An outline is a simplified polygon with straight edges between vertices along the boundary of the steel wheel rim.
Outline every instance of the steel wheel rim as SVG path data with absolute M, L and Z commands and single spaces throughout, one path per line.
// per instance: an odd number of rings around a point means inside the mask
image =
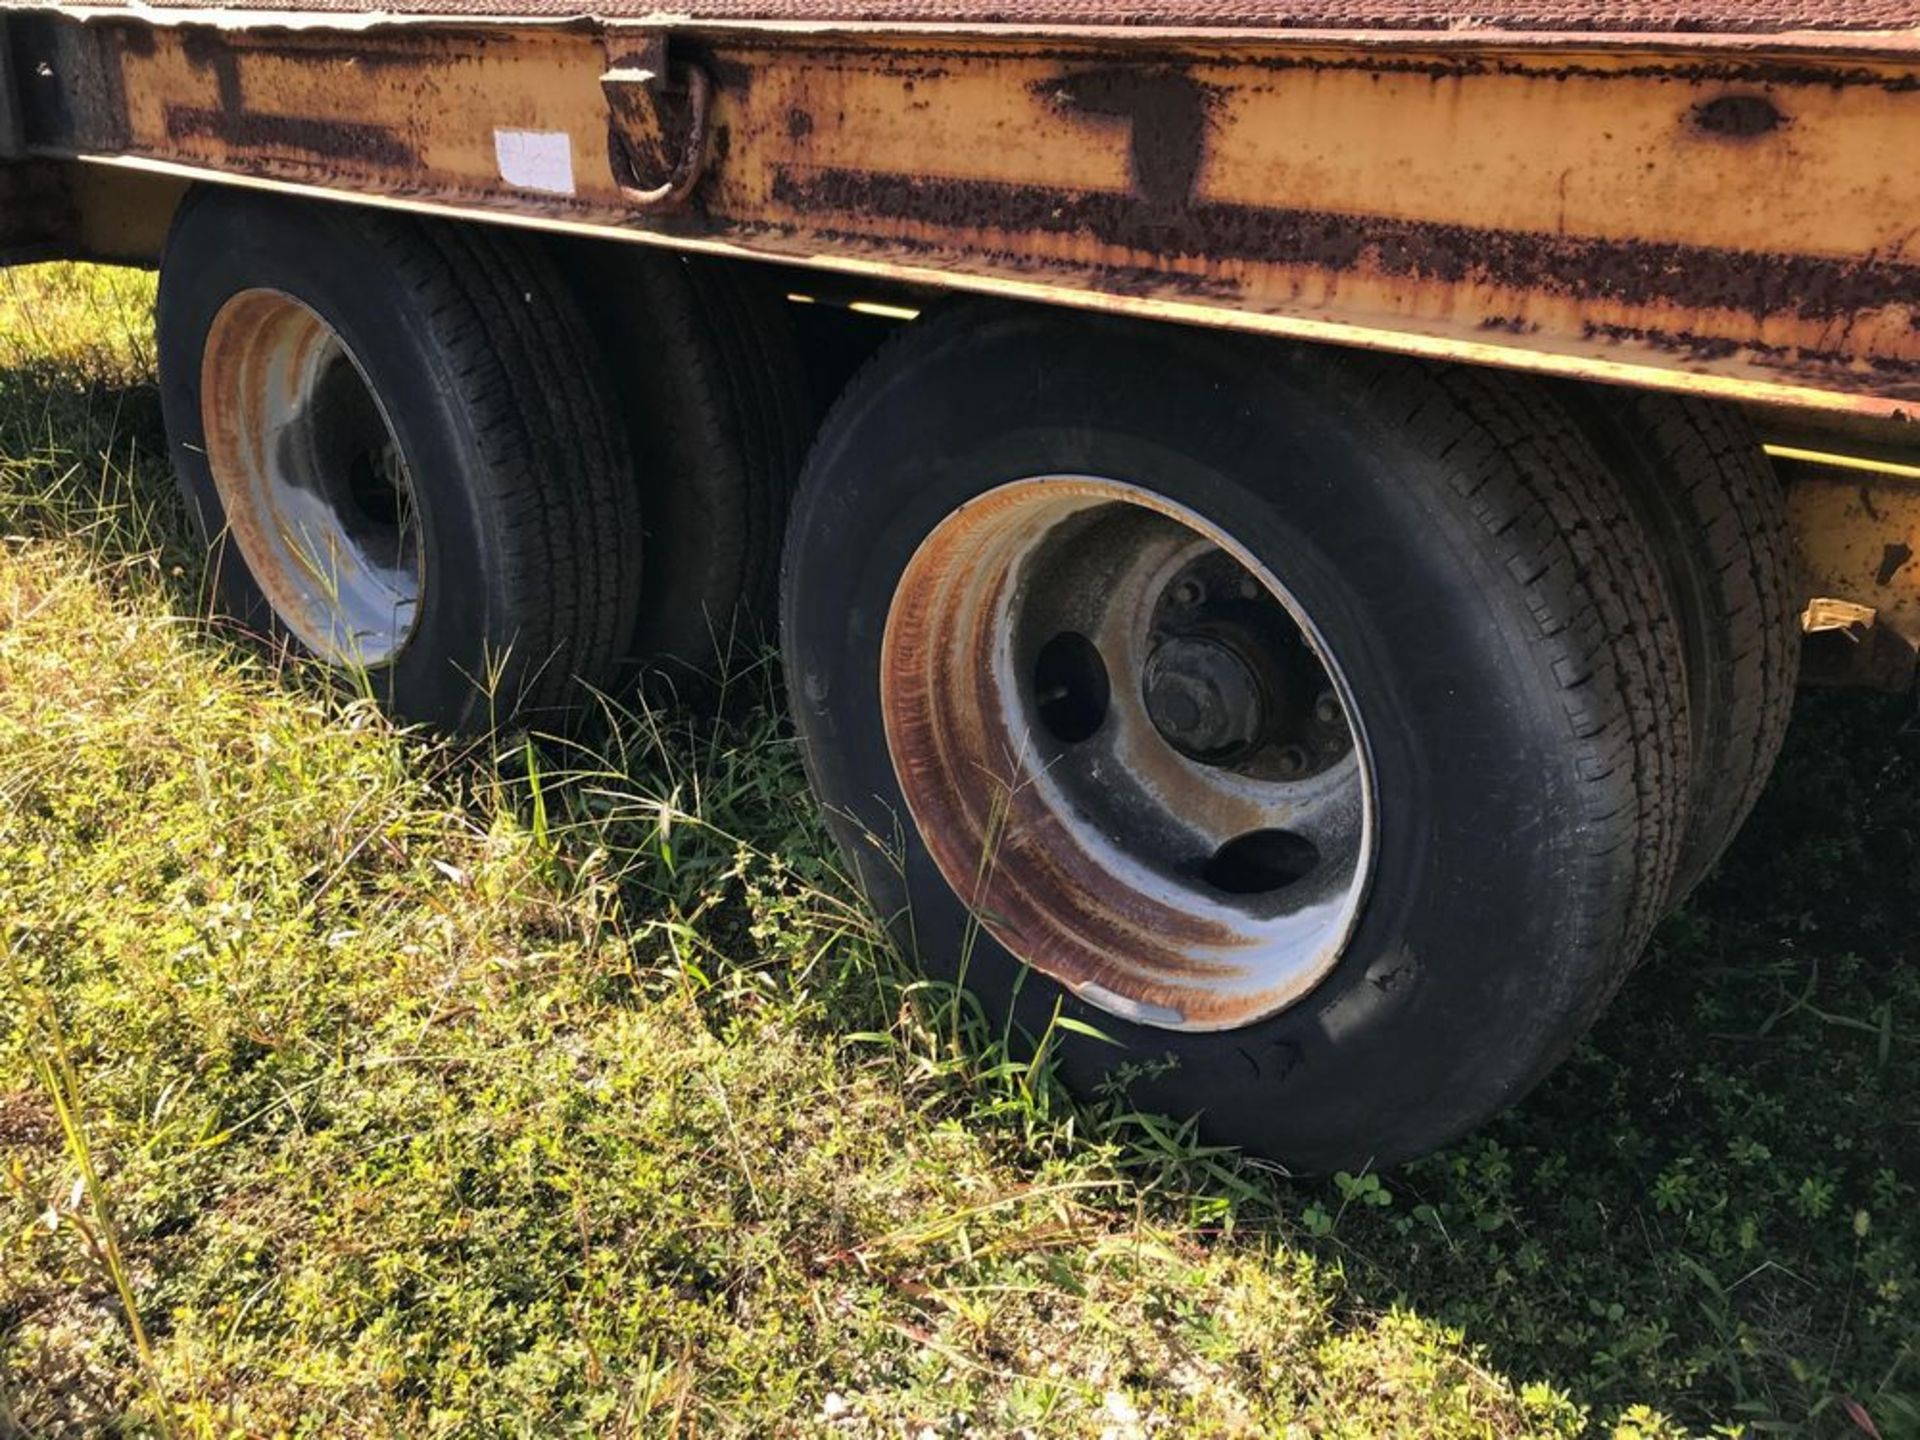
M 424 588 L 424 557 L 414 487 L 392 425 L 358 358 L 329 324 L 299 300 L 276 290 L 252 289 L 229 298 L 210 326 L 201 375 L 202 417 L 208 463 L 225 512 L 227 531 L 279 621 L 312 655 L 339 667 L 373 667 L 388 663 L 404 648 L 418 622 Z
M 950 512 L 918 546 L 895 589 L 881 647 L 881 703 L 890 759 L 913 820 L 936 866 L 982 927 L 1017 957 L 1098 1007 L 1135 1022 L 1176 1031 L 1233 1029 L 1281 1011 L 1311 991 L 1337 961 L 1358 920 L 1373 867 L 1377 807 L 1373 768 L 1350 688 L 1296 597 L 1242 545 L 1196 512 L 1141 486 L 1097 477 L 1052 475 L 1011 481 Z

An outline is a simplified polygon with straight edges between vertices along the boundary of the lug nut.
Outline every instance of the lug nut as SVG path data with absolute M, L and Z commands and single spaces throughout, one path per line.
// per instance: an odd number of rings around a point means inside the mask
M 1278 751 L 1275 757 L 1276 768 L 1283 777 L 1298 776 L 1306 770 L 1308 761 L 1305 751 L 1297 746 L 1287 746 Z
M 1316 699 L 1314 706 L 1314 716 L 1321 725 L 1331 726 L 1337 723 L 1341 717 L 1341 708 L 1335 694 L 1330 690 L 1323 690 Z

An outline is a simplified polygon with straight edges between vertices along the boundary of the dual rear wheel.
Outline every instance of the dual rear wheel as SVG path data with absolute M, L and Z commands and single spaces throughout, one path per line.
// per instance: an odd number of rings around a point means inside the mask
M 1062 1014 L 1105 1036 L 1054 1027 L 1065 1077 L 1084 1094 L 1123 1085 L 1137 1108 L 1201 1120 L 1203 1133 L 1311 1171 L 1389 1164 L 1438 1146 L 1520 1096 L 1576 1042 L 1624 977 L 1657 921 L 1720 852 L 1772 762 L 1791 691 L 1793 642 L 1782 508 L 1758 449 L 1731 418 L 1688 402 L 1579 391 L 1508 376 L 1013 308 L 968 305 L 918 325 L 872 365 L 835 410 L 815 446 L 790 526 L 782 610 L 790 693 L 816 792 L 875 904 L 934 973 L 966 983 L 994 1021 L 1037 1036 Z
M 1738 418 L 1693 403 L 1023 308 L 969 303 L 914 324 L 867 365 L 818 434 L 786 527 L 778 585 L 790 701 L 817 797 L 874 905 L 931 972 L 967 986 L 999 1028 L 1036 1036 L 1071 1015 L 1059 1064 L 1083 1094 L 1123 1087 L 1132 1101 L 1307 1171 L 1391 1163 L 1439 1145 L 1524 1093 L 1584 1033 L 1666 910 L 1711 866 L 1772 765 L 1792 688 L 1791 590 L 1779 494 Z M 365 676 L 400 714 L 454 730 L 558 711 L 648 669 L 695 683 L 772 595 L 790 483 L 810 426 L 803 371 L 777 305 L 733 272 L 327 206 L 208 191 L 182 210 L 162 269 L 160 343 L 167 418 L 181 481 L 213 544 L 221 603 L 280 642 Z

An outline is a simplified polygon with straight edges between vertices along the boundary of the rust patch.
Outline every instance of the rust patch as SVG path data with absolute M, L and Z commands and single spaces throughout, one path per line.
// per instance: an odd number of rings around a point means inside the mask
M 1763 87 L 1803 87 L 1825 89 L 1876 89 L 1892 94 L 1908 94 L 1920 88 L 1920 77 L 1908 71 L 1890 72 L 1861 67 L 1829 68 L 1803 63 L 1758 60 L 1752 61 L 1625 65 L 1615 68 L 1579 64 L 1536 66 L 1503 62 L 1494 67 L 1494 73 L 1552 80 L 1583 79 L 1601 80 L 1648 79 L 1686 84 L 1690 86 L 1715 85 Z
M 1920 399 L 1920 362 L 1882 356 L 1860 357 L 1834 350 L 1773 345 L 1756 339 L 1734 340 L 1679 331 L 1588 322 L 1581 327 L 1582 339 L 1639 345 L 1687 359 L 1704 368 L 1737 356 L 1766 367 L 1793 372 L 1837 391 L 1871 388 L 1876 393 L 1891 399 Z M 1868 385 L 1862 385 L 1862 366 L 1872 376 Z M 1913 377 L 1912 383 L 1899 383 L 1901 377 Z
M 231 30 L 205 24 L 189 23 L 178 28 L 180 51 L 193 66 L 203 69 L 237 65 L 242 56 L 269 56 L 278 61 L 312 67 L 345 67 L 365 71 L 404 69 L 419 71 L 451 58 L 462 43 L 477 49 L 485 48 L 486 33 L 436 29 L 431 39 L 363 32 Z
M 758 66 L 747 61 L 727 54 L 713 54 L 698 57 L 713 79 L 716 85 L 738 101 L 745 99 L 751 94 Z
M 241 151 L 293 152 L 330 161 L 354 160 L 387 167 L 409 167 L 419 159 L 414 148 L 380 125 L 309 117 L 285 116 L 170 105 L 166 111 L 166 131 L 172 140 L 211 139 Z
M 486 50 L 487 36 L 482 32 L 435 30 L 431 50 L 424 52 L 419 42 L 403 37 L 364 33 L 292 32 L 284 35 L 224 34 L 222 38 L 236 51 L 259 51 L 284 61 L 315 67 L 344 67 L 357 71 L 420 70 L 455 59 L 464 46 L 476 53 Z
M 1068 113 L 1120 119 L 1130 127 L 1130 171 L 1136 192 L 1150 207 L 1166 210 L 1185 205 L 1192 196 L 1205 154 L 1209 112 L 1218 95 L 1180 68 L 1127 65 L 1080 71 L 1055 80 L 1035 82 L 1033 92 Z
M 167 105 L 164 114 L 169 140 L 213 140 L 239 151 L 289 152 L 326 161 L 360 161 L 384 167 L 411 167 L 419 161 L 414 147 L 399 139 L 389 127 L 367 122 L 262 113 L 248 108 L 237 52 L 227 36 L 207 26 L 191 26 L 182 31 L 180 46 L 190 65 L 213 73 L 218 94 L 218 107 Z M 335 51 L 310 48 L 294 51 L 296 59 L 337 59 Z
M 1670 243 L 1603 240 L 1546 233 L 1482 229 L 1363 215 L 1201 201 L 1173 208 L 1125 194 L 841 169 L 808 170 L 787 165 L 774 173 L 773 197 L 798 212 L 838 211 L 878 222 L 906 222 L 945 230 L 1082 235 L 1115 249 L 1148 251 L 1175 261 L 1241 260 L 1346 272 L 1364 267 L 1386 275 L 1453 286 L 1472 283 L 1551 293 L 1584 301 L 1832 319 L 1911 302 L 1920 292 L 1920 266 L 1896 262 L 1725 250 Z
M 156 52 L 157 44 L 152 27 L 144 24 L 116 23 L 106 27 L 108 32 L 114 36 L 123 53 L 140 58 L 149 58 Z
M 1695 128 L 1712 136 L 1736 139 L 1752 139 L 1771 133 L 1788 124 L 1787 117 L 1771 99 L 1763 95 L 1735 93 L 1723 95 L 1695 106 L 1690 114 Z
M 1690 87 L 1874 89 L 1897 95 L 1920 91 L 1920 75 L 1910 70 L 1749 55 L 1647 59 L 1607 65 L 1544 56 L 1519 60 L 1498 52 L 1419 53 L 1370 51 L 1250 51 L 1197 43 L 1189 45 L 1129 45 L 1125 52 L 1132 66 L 1172 68 L 1229 64 L 1239 70 L 1279 75 L 1356 73 L 1422 77 L 1441 82 L 1495 75 L 1545 82 L 1650 80 Z M 1096 44 L 982 45 L 968 48 L 969 60 L 993 62 L 1047 61 L 1065 66 L 1111 63 L 1112 49 Z M 903 46 L 889 51 L 901 72 L 943 77 L 955 58 L 950 50 Z M 823 62 L 855 70 L 872 69 L 874 53 L 868 48 L 823 45 L 814 52 Z
M 1875 576 L 1877 586 L 1885 587 L 1892 583 L 1895 575 L 1914 555 L 1912 547 L 1903 542 L 1884 544 L 1881 560 Z
M 205 26 L 189 26 L 183 30 L 179 41 L 181 53 L 193 68 L 212 72 L 215 79 L 220 110 L 237 114 L 245 108 L 237 55 L 219 31 Z
M 1140 1006 L 1129 1018 L 1191 1029 L 1226 1029 L 1273 1012 L 1310 988 L 1336 957 L 1345 934 L 1323 936 L 1294 963 L 1268 968 L 1285 939 L 1283 922 L 1191 881 L 1179 856 L 1189 828 L 1141 817 L 1142 830 L 1126 841 L 1075 807 L 1073 786 L 1052 794 L 1057 767 L 1035 743 L 1022 705 L 1002 688 L 1022 684 L 1016 596 L 1032 600 L 1033 566 L 1060 558 L 1044 550 L 1046 538 L 1096 522 L 1124 495 L 1138 511 L 1131 534 L 1135 550 L 1108 532 L 1098 554 L 1133 556 L 1124 564 L 1154 568 L 1154 553 L 1183 554 L 1208 538 L 1197 531 L 1164 532 L 1176 513 L 1109 481 L 1057 479 L 1001 487 L 967 501 L 926 535 L 898 582 L 886 623 L 879 669 L 888 753 L 920 839 L 949 886 L 988 932 L 1028 965 L 1061 981 L 1094 1004 Z M 1268 826 L 1287 813 L 1271 795 L 1233 792 L 1162 745 L 1148 749 L 1135 722 L 1113 716 L 1085 738 L 1106 756 L 1081 776 L 1123 773 L 1154 789 L 1140 762 L 1148 752 L 1159 756 L 1160 809 L 1208 809 L 1201 837 L 1213 827 L 1241 831 Z M 1137 644 L 1125 614 L 1085 626 L 1114 673 L 1136 675 Z M 1097 566 L 1076 579 L 1103 590 L 1119 571 Z M 1161 854 L 1158 862 L 1144 860 L 1139 845 Z

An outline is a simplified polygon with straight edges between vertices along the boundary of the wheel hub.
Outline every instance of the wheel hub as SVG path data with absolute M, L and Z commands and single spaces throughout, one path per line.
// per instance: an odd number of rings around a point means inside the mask
M 1200 634 L 1170 636 L 1156 645 L 1148 658 L 1143 679 L 1143 695 L 1147 712 L 1159 734 L 1177 750 L 1191 758 L 1217 764 L 1241 756 L 1258 743 L 1267 726 L 1268 705 L 1261 680 L 1251 659 L 1225 637 Z
M 1344 685 L 1294 599 L 1252 554 L 1200 514 L 1136 485 L 1081 475 L 1013 480 L 957 508 L 925 537 L 897 583 L 881 648 L 881 704 L 893 770 L 927 854 L 982 927 L 1019 959 L 1095 1005 L 1136 1023 L 1189 1031 L 1227 1030 L 1275 1013 L 1307 993 L 1337 960 L 1357 917 L 1373 863 L 1371 765 L 1350 721 Z
M 227 530 L 280 623 L 311 653 L 328 664 L 358 668 L 391 663 L 408 642 L 419 618 L 425 587 L 423 534 L 408 467 L 384 410 L 357 358 L 330 324 L 298 300 L 275 290 L 240 291 L 219 310 L 209 333 L 202 368 L 202 415 L 209 467 L 221 499 Z

